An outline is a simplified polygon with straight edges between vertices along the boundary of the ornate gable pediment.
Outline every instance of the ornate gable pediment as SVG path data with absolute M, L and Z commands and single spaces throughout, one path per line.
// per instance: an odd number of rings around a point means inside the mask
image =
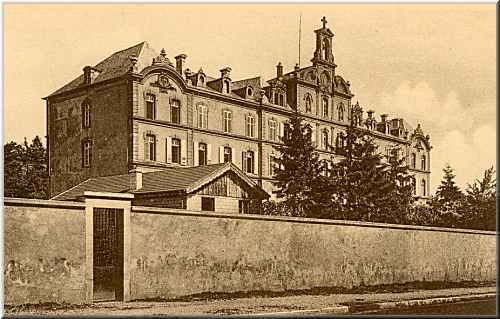
M 167 74 L 165 73 L 159 73 L 158 76 L 157 80 L 151 84 L 152 86 L 157 87 L 160 89 L 160 92 L 165 93 L 166 93 L 171 90 L 176 91 L 176 88 L 171 84 Z

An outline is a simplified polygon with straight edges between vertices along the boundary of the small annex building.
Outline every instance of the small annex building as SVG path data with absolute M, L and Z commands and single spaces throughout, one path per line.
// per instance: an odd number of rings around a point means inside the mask
M 235 165 L 230 162 L 225 163 L 192 167 L 172 168 L 150 172 L 133 171 L 128 174 L 91 178 L 84 181 L 70 189 L 52 198 L 53 200 L 70 201 L 81 201 L 85 191 L 98 192 L 129 193 L 134 194 L 133 205 L 167 208 L 184 209 L 192 211 L 211 211 L 225 213 L 249 213 L 251 209 L 258 209 L 262 200 L 267 199 L 271 196 Z

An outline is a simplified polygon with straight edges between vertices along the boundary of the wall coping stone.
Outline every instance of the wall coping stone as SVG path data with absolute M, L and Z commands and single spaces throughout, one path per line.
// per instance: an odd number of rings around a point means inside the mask
M 134 194 L 126 193 L 118 193 L 106 192 L 102 192 L 84 191 L 83 197 L 88 198 L 98 198 L 115 199 L 119 200 L 120 199 L 132 199 L 134 198 Z
M 16 198 L 4 198 L 4 206 L 28 206 L 43 207 L 58 208 L 62 208 L 85 209 L 85 204 L 80 202 L 66 201 L 48 200 L 38 199 Z
M 140 206 L 132 206 L 131 209 L 133 213 L 144 213 L 170 215 L 190 216 L 194 217 L 215 218 L 219 218 L 270 221 L 312 224 L 337 225 L 350 226 L 393 229 L 410 230 L 460 233 L 490 235 L 496 236 L 498 232 L 492 231 L 438 227 L 409 225 L 380 223 L 372 222 L 365 222 L 345 220 L 336 220 L 298 217 L 276 216 L 263 215 L 241 214 L 219 213 L 190 211 L 182 209 L 163 208 Z

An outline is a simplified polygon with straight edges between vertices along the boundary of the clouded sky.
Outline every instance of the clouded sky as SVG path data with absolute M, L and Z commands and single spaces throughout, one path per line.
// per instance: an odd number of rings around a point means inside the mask
M 374 109 L 376 114 L 387 113 L 392 117 L 403 117 L 414 126 L 421 122 L 425 134 L 430 134 L 433 148 L 431 155 L 431 188 L 435 189 L 441 179 L 443 167 L 447 161 L 455 168 L 458 184 L 462 187 L 480 176 L 484 170 L 496 163 L 496 15 L 494 4 L 480 5 L 453 4 L 389 5 L 368 4 L 348 5 L 331 4 L 311 5 L 183 5 L 179 4 L 159 5 L 28 5 L 4 4 L 4 141 L 30 139 L 36 135 L 45 136 L 45 104 L 41 99 L 79 75 L 85 65 L 94 65 L 114 52 L 147 40 L 158 52 L 163 46 L 171 59 L 179 53 L 187 53 L 187 66 L 196 71 L 201 65 L 208 75 L 217 75 L 222 67 L 231 66 L 233 80 L 260 75 L 266 80 L 274 76 L 276 63 L 281 61 L 286 72 L 291 71 L 298 60 L 298 20 L 302 13 L 301 67 L 308 65 L 314 49 L 314 30 L 321 26 L 320 18 L 326 15 L 329 27 L 334 33 L 334 55 L 338 73 L 351 82 L 351 88 L 363 109 Z

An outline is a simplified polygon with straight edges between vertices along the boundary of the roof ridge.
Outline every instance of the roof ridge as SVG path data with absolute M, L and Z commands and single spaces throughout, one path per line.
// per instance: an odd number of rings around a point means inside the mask
M 136 47 L 141 46 L 140 52 L 141 54 L 145 43 L 147 43 L 147 41 L 143 41 L 139 43 L 131 46 L 127 48 L 117 51 L 111 54 L 112 55 L 114 55 L 131 49 Z

